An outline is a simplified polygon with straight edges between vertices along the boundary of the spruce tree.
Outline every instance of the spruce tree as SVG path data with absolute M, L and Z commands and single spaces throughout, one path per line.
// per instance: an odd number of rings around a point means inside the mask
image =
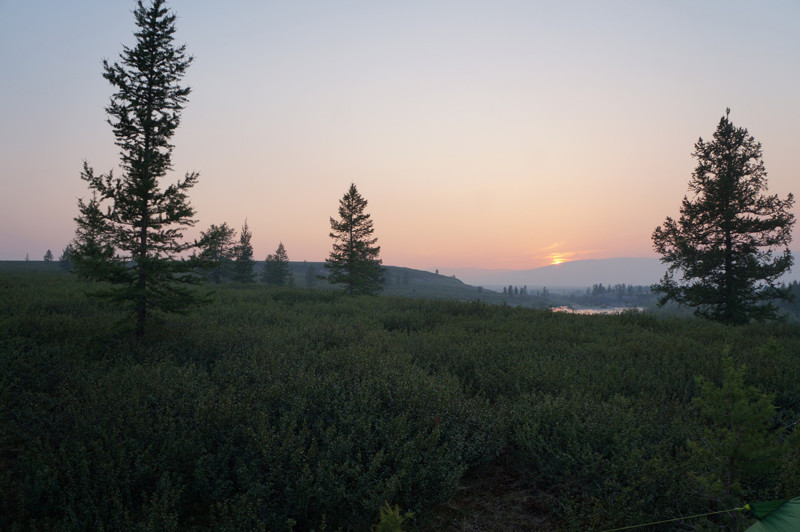
M 224 222 L 219 226 L 212 224 L 206 232 L 201 232 L 201 250 L 200 257 L 209 273 L 208 276 L 210 280 L 216 284 L 219 284 L 230 269 L 230 264 L 234 257 L 235 250 L 234 241 L 236 233 L 234 229 L 229 227 Z
M 252 233 L 250 232 L 246 219 L 240 234 L 239 244 L 235 247 L 233 269 L 233 277 L 235 281 L 248 283 L 255 281 L 254 276 L 254 268 L 255 264 L 253 248 L 251 243 Z
M 384 271 L 379 258 L 380 246 L 376 246 L 377 238 L 373 238 L 373 222 L 365 211 L 368 202 L 357 192 L 356 185 L 352 184 L 339 203 L 339 220 L 330 217 L 331 231 L 330 236 L 334 241 L 332 250 L 324 265 L 329 272 L 328 281 L 333 284 L 342 284 L 349 295 L 364 294 L 374 294 L 382 289 Z
M 198 173 L 187 173 L 183 179 L 162 189 L 159 182 L 172 168 L 170 140 L 180 123 L 180 115 L 191 89 L 180 83 L 192 59 L 185 52 L 185 46 L 174 46 L 175 15 L 167 11 L 162 0 L 153 0 L 146 5 L 140 0 L 134 12 L 136 44 L 132 49 L 124 45 L 119 64 L 103 60 L 104 76 L 116 89 L 106 109 L 121 156 L 121 175 L 97 175 L 85 161 L 81 178 L 86 181 L 92 194 L 88 201 L 80 200 L 73 259 L 76 270 L 84 278 L 108 283 L 107 288 L 96 293 L 130 308 L 136 320 L 135 331 L 137 336 L 144 336 L 146 319 L 152 311 L 181 312 L 200 300 L 188 287 L 199 280 L 192 272 L 196 262 L 180 259 L 196 243 L 184 243 L 182 231 L 195 224 L 194 211 L 187 198 L 187 191 L 197 183 Z
M 284 245 L 280 242 L 275 254 L 270 254 L 266 257 L 262 279 L 268 284 L 272 286 L 286 286 L 291 284 L 292 276 L 289 267 L 289 259 Z
M 697 315 L 732 324 L 746 323 L 752 319 L 760 320 L 776 318 L 777 308 L 771 301 L 788 298 L 788 291 L 776 281 L 791 268 L 793 258 L 788 248 L 795 218 L 791 211 L 794 201 L 791 193 L 783 201 L 776 195 L 766 195 L 767 176 L 762 158 L 761 145 L 743 128 L 736 127 L 730 122 L 728 109 L 718 124 L 712 141 L 697 140 L 693 156 L 699 161 L 688 186 L 693 197 L 684 197 L 680 210 L 681 216 L 677 221 L 668 217 L 663 225 L 656 228 L 652 236 L 654 247 L 669 268 L 662 280 L 651 288 L 658 294 L 661 306 L 671 300 L 694 308 Z

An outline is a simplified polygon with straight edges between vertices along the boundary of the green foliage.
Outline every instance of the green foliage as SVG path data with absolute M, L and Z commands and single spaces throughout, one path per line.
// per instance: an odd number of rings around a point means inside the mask
M 328 281 L 333 284 L 342 284 L 349 295 L 371 294 L 381 291 L 384 280 L 384 271 L 379 258 L 380 246 L 375 246 L 378 238 L 371 238 L 374 231 L 370 214 L 364 212 L 368 202 L 358 192 L 353 183 L 340 201 L 339 208 L 339 220 L 330 217 L 331 231 L 330 236 L 334 241 L 333 248 L 324 266 L 329 271 Z
M 375 532 L 402 532 L 404 529 L 403 524 L 414 516 L 413 512 L 408 512 L 401 514 L 400 508 L 396 504 L 393 508 L 386 500 L 383 507 L 381 507 L 379 517 L 379 523 L 371 528 Z
M 764 493 L 776 488 L 778 484 L 777 473 L 787 450 L 782 437 L 783 427 L 776 424 L 776 409 L 773 403 L 774 397 L 765 394 L 755 387 L 744 385 L 745 366 L 736 367 L 731 357 L 726 355 L 723 359 L 723 375 L 721 387 L 701 376 L 696 379 L 701 394 L 693 399 L 693 404 L 701 413 L 704 425 L 698 439 L 689 442 L 690 459 L 696 469 L 690 473 L 701 496 L 709 501 L 711 510 L 720 510 L 743 504 Z M 732 519 L 741 519 L 738 515 Z
M 732 324 L 741 324 L 753 320 L 774 319 L 778 311 L 771 301 L 788 297 L 787 289 L 776 281 L 792 267 L 793 259 L 788 247 L 795 218 L 791 211 L 795 201 L 791 193 L 783 201 L 776 195 L 766 196 L 767 182 L 760 144 L 743 128 L 737 128 L 728 120 L 729 109 L 719 123 L 712 142 L 697 141 L 693 155 L 699 161 L 688 186 L 694 198 L 684 197 L 678 222 L 668 217 L 663 225 L 656 228 L 652 236 L 655 248 L 668 268 L 664 278 L 651 288 L 661 295 L 660 305 L 672 300 L 694 308 L 697 315 Z M 780 255 L 772 256 L 773 249 L 779 249 Z M 680 272 L 680 279 L 673 278 L 676 272 Z
M 362 314 L 362 303 L 330 292 L 243 291 L 233 286 L 218 295 L 219 312 L 169 322 L 144 345 L 118 337 L 108 323 L 108 310 L 69 300 L 80 285 L 72 281 L 66 291 L 55 278 L 53 295 L 45 285 L 33 298 L 37 283 L 15 283 L 14 293 L 3 307 L 0 341 L 14 348 L 3 352 L 1 397 L 8 398 L 11 417 L 4 418 L 0 432 L 8 437 L 9 463 L 17 488 L 0 487 L 11 494 L 0 528 L 19 522 L 68 528 L 103 527 L 128 528 L 154 523 L 218 528 L 283 530 L 291 519 L 299 529 L 312 529 L 324 519 L 333 527 L 368 528 L 384 500 L 393 500 L 417 513 L 448 497 L 465 468 L 496 455 L 503 442 L 486 401 L 465 396 L 456 379 L 425 374 L 392 345 L 382 328 Z
M 674 510 L 676 502 L 681 500 L 684 486 L 676 458 L 681 452 L 682 427 L 657 417 L 664 412 L 639 406 L 630 399 L 617 395 L 599 403 L 595 398 L 544 395 L 528 397 L 522 404 L 523 415 L 515 433 L 518 460 L 534 483 L 548 491 L 546 499 L 569 522 L 595 526 L 649 521 L 650 517 Z
M 420 529 L 430 525 L 435 509 L 454 495 L 465 472 L 489 466 L 501 455 L 520 476 L 522 487 L 566 529 L 603 529 L 703 512 L 709 506 L 692 475 L 704 474 L 687 442 L 700 442 L 710 424 L 692 402 L 701 392 L 694 375 L 721 375 L 719 352 L 728 344 L 736 359 L 749 366 L 748 382 L 772 393 L 775 431 L 787 449 L 774 473 L 743 473 L 741 483 L 755 501 L 796 495 L 800 473 L 797 436 L 800 329 L 784 324 L 752 324 L 735 328 L 696 319 L 656 319 L 646 315 L 584 316 L 483 304 L 382 297 L 350 297 L 340 292 L 229 284 L 219 285 L 209 312 L 169 316 L 141 342 L 120 334 L 113 323 L 125 314 L 120 308 L 85 297 L 83 282 L 52 267 L 52 273 L 0 273 L 0 494 L 0 529 L 188 529 L 255 530 L 370 529 L 388 500 L 405 520 L 402 527 Z
M 180 122 L 180 115 L 191 89 L 179 85 L 192 59 L 185 55 L 185 46 L 173 46 L 175 16 L 167 12 L 163 0 L 154 0 L 146 7 L 139 1 L 135 12 L 137 45 L 133 48 L 124 47 L 120 63 L 110 64 L 104 60 L 104 76 L 116 89 L 106 110 L 121 153 L 122 177 L 115 177 L 112 172 L 98 176 L 86 162 L 81 176 L 93 194 L 88 201 L 79 200 L 79 213 L 72 255 L 73 265 L 82 277 L 107 283 L 95 294 L 130 308 L 136 320 L 136 336 L 144 336 L 146 318 L 152 311 L 181 312 L 198 301 L 187 286 L 199 280 L 193 274 L 194 262 L 179 259 L 183 253 L 192 249 L 196 244 L 182 242 L 182 231 L 194 224 L 194 211 L 187 198 L 187 192 L 198 181 L 197 173 L 188 173 L 183 180 L 162 190 L 158 183 L 171 168 L 172 137 Z
M 786 439 L 786 446 L 787 452 L 780 473 L 780 485 L 782 493 L 797 493 L 800 488 L 800 431 L 797 427 L 800 417 L 791 423 L 792 430 Z
M 255 282 L 254 271 L 255 262 L 253 249 L 251 242 L 252 235 L 245 220 L 244 224 L 240 233 L 239 243 L 234 247 L 233 278 L 234 281 L 245 283 Z

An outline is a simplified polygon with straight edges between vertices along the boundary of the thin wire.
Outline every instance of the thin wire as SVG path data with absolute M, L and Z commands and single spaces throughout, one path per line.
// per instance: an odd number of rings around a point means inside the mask
M 719 514 L 737 511 L 751 510 L 748 504 L 743 507 L 725 510 L 687 516 L 676 518 L 653 522 L 612 529 L 603 530 L 602 532 L 614 532 L 654 525 L 662 524 L 670 522 L 678 521 Z

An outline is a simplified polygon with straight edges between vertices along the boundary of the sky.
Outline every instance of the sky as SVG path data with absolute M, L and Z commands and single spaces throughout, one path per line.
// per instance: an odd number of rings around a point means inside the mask
M 690 156 L 699 137 L 709 140 L 727 107 L 733 124 L 746 128 L 762 144 L 770 194 L 800 193 L 800 160 L 797 156 L 800 118 L 800 2 L 793 0 L 758 2 L 678 0 L 584 1 L 487 0 L 325 1 L 172 0 L 166 5 L 178 15 L 176 39 L 195 58 L 183 82 L 193 89 L 174 140 L 173 171 L 164 182 L 165 186 L 194 170 L 201 176 L 189 195 L 199 222 L 185 234 L 192 239 L 212 224 L 249 225 L 256 258 L 261 260 L 283 242 L 291 261 L 323 261 L 331 251 L 330 219 L 351 182 L 367 201 L 384 264 L 424 269 L 466 268 L 529 269 L 567 260 L 653 256 L 651 233 L 668 215 L 676 218 L 696 161 Z M 102 59 L 117 61 L 123 45 L 134 46 L 133 1 L 83 0 L 0 0 L 0 260 L 41 259 L 48 248 L 57 256 L 74 235 L 78 199 L 90 196 L 80 174 L 84 159 L 100 174 L 119 167 L 119 154 L 104 110 L 114 89 L 102 76 Z

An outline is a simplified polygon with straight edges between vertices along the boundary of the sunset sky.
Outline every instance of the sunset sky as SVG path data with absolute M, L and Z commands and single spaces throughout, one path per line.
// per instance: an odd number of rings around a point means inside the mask
M 696 161 L 690 155 L 699 136 L 709 140 L 728 106 L 734 125 L 746 127 L 762 145 L 771 194 L 800 193 L 800 2 L 663 1 L 315 1 L 173 0 L 167 5 L 178 14 L 176 39 L 195 59 L 184 82 L 193 88 L 174 142 L 174 173 L 166 184 L 189 171 L 200 171 L 200 183 L 189 193 L 199 221 L 189 236 L 223 221 L 238 229 L 247 218 L 257 259 L 262 260 L 283 241 L 291 260 L 324 261 L 331 247 L 329 219 L 352 181 L 368 202 L 384 264 L 432 270 L 465 267 L 527 269 L 566 260 L 620 257 L 653 257 L 650 235 L 666 216 L 676 216 Z M 57 256 L 73 236 L 78 198 L 89 196 L 79 172 L 85 159 L 98 173 L 117 168 L 119 157 L 104 109 L 114 89 L 102 77 L 101 59 L 118 60 L 123 45 L 134 45 L 133 0 L 0 0 L 0 260 L 41 259 L 48 248 Z M 792 249 L 800 249 L 797 226 Z

